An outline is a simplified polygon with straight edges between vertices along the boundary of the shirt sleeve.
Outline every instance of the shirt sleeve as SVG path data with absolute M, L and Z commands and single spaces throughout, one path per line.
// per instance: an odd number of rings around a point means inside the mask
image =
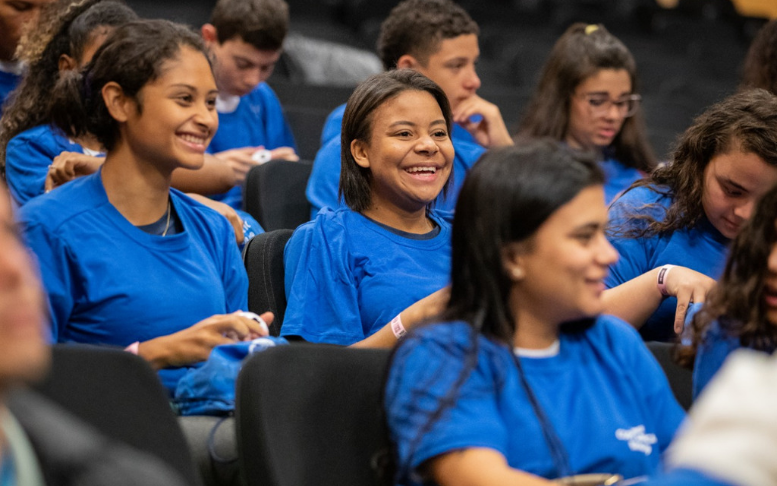
M 447 336 L 431 338 L 414 334 L 407 338 L 398 349 L 392 362 L 387 383 L 384 403 L 391 436 L 397 446 L 400 477 L 406 477 L 430 459 L 450 451 L 472 448 L 491 448 L 506 456 L 509 432 L 502 420 L 497 400 L 499 384 L 494 368 L 494 354 L 487 351 L 474 349 L 468 338 L 463 343 L 461 337 L 469 334 L 463 330 L 458 339 Z M 474 368 L 469 368 L 467 362 L 472 353 L 478 353 Z M 468 326 L 455 324 L 460 330 Z M 456 385 L 463 377 L 463 381 L 457 389 Z M 443 324 L 434 327 L 448 326 Z
M 284 114 L 279 100 L 273 90 L 265 82 L 263 92 L 263 103 L 266 117 L 265 124 L 267 132 L 267 142 L 266 149 L 271 150 L 280 147 L 291 147 L 298 151 L 292 131 Z
M 46 177 L 48 173 L 48 167 L 59 152 L 55 153 L 57 147 L 50 147 L 38 137 L 29 137 L 22 134 L 9 141 L 6 151 L 6 177 L 9 189 L 14 199 L 20 206 L 25 204 L 33 198 L 43 194 Z
M 39 223 L 30 223 L 26 222 L 22 212 L 21 219 L 25 226 L 25 240 L 37 259 L 44 288 L 47 293 L 50 313 L 51 337 L 54 342 L 64 342 L 65 331 L 74 307 L 75 300 L 80 291 L 76 287 L 79 280 L 74 256 L 70 252 L 64 239 Z
M 306 196 L 312 207 L 312 219 L 324 207 L 335 209 L 343 206 L 338 197 L 338 192 L 341 167 L 341 147 L 339 137 L 331 140 L 320 148 L 315 157 L 311 174 L 306 187 Z
M 353 270 L 354 266 L 348 249 L 346 232 L 341 222 L 328 218 L 332 213 L 320 214 L 314 221 L 299 227 L 287 244 L 284 254 L 287 306 L 281 334 L 299 336 L 308 341 L 349 345 L 365 338 L 361 317 L 357 282 Z

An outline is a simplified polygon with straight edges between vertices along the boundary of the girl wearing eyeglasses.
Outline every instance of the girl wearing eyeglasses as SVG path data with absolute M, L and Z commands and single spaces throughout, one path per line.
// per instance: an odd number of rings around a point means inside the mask
M 722 272 L 730 243 L 752 214 L 757 202 L 777 181 L 777 97 L 761 89 L 738 93 L 709 108 L 681 137 L 669 164 L 654 171 L 650 178 L 639 181 L 610 206 L 610 240 L 622 257 L 611 269 L 604 297 L 606 312 L 620 317 L 638 328 L 645 340 L 669 341 L 682 331 L 689 302 L 702 303 Z
M 634 182 L 653 170 L 657 163 L 645 133 L 644 122 L 639 110 L 640 97 L 637 92 L 636 66 L 633 57 L 624 44 L 612 35 L 601 25 L 589 25 L 578 23 L 571 26 L 556 43 L 543 69 L 542 75 L 519 129 L 518 138 L 549 137 L 565 142 L 571 147 L 596 153 L 605 176 L 605 199 L 607 204 Z

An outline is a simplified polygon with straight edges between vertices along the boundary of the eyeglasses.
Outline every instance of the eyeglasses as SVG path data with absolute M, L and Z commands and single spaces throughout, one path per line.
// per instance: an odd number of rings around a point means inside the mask
M 617 108 L 619 114 L 625 118 L 633 116 L 637 111 L 640 105 L 641 100 L 641 96 L 637 94 L 633 94 L 624 96 L 615 100 L 611 99 L 608 94 L 598 93 L 582 93 L 580 96 L 587 101 L 591 111 L 594 116 L 600 116 L 609 113 L 613 105 Z

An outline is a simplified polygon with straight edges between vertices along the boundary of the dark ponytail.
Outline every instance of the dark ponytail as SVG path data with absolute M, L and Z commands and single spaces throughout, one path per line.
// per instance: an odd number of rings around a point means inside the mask
M 142 87 L 160 77 L 164 62 L 178 58 L 182 47 L 187 46 L 201 53 L 209 60 L 208 54 L 201 38 L 186 26 L 163 20 L 140 20 L 123 25 L 110 34 L 103 45 L 97 50 L 92 61 L 83 68 L 80 73 L 67 73 L 57 84 L 52 93 L 49 106 L 51 122 L 72 138 L 91 133 L 107 151 L 113 150 L 118 140 L 119 132 L 118 122 L 109 114 L 102 95 L 102 88 L 112 81 L 120 86 L 124 95 L 135 100 L 139 111 L 142 111 L 142 101 L 138 96 Z

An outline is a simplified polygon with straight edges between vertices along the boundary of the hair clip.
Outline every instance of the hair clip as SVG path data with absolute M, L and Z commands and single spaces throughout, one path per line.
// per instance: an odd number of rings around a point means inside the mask
M 595 24 L 590 24 L 586 26 L 585 30 L 585 34 L 588 35 L 589 35 L 599 29 L 599 26 Z

